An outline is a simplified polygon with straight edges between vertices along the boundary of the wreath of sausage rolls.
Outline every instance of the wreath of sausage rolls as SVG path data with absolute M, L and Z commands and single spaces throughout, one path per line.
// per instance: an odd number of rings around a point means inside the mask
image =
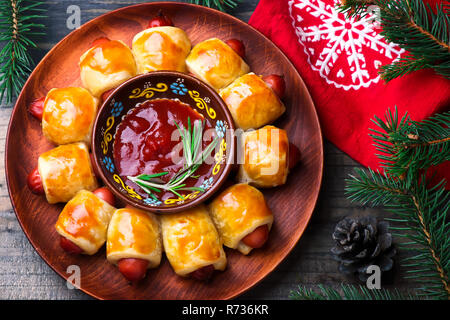
M 269 125 L 283 114 L 286 109 L 282 101 L 287 86 L 282 75 L 271 74 L 263 77 L 253 73 L 245 61 L 245 45 L 240 39 L 229 39 L 225 41 L 213 38 L 200 42 L 191 49 L 191 43 L 185 31 L 174 26 L 172 20 L 161 12 L 149 21 L 148 28 L 134 35 L 131 49 L 122 41 L 99 37 L 79 59 L 80 75 L 83 87 L 54 88 L 28 105 L 28 112 L 42 123 L 43 136 L 59 146 L 41 154 L 36 168 L 28 174 L 27 185 L 34 194 L 45 194 L 48 204 L 67 202 L 58 217 L 55 228 L 60 237 L 60 245 L 67 253 L 93 255 L 106 243 L 106 259 L 116 266 L 126 279 L 133 282 L 143 279 L 148 269 L 159 267 L 164 250 L 171 266 L 177 275 L 204 281 L 209 279 L 215 270 L 224 271 L 228 264 L 223 245 L 247 255 L 267 242 L 274 217 L 262 193 L 254 187 L 272 187 L 285 184 L 289 170 L 299 162 L 300 152 L 296 146 L 289 143 L 286 131 Z M 188 71 L 214 88 L 226 103 L 237 127 L 244 130 L 253 129 L 258 130 L 244 132 L 239 139 L 240 163 L 237 179 L 239 183 L 225 189 L 207 206 L 203 204 L 182 212 L 158 216 L 152 213 L 129 207 L 115 209 L 116 199 L 107 186 L 99 188 L 89 152 L 93 123 L 97 112 L 99 100 L 105 101 L 113 89 L 134 76 L 158 70 Z M 163 172 L 152 176 L 161 176 L 168 172 Z
M 160 237 L 160 225 L 156 216 L 151 213 L 132 208 L 123 208 L 115 211 L 112 217 L 108 228 L 107 237 L 107 258 L 109 262 L 115 265 L 119 265 L 119 269 L 129 281 L 134 281 L 139 280 L 145 276 L 146 269 L 157 267 L 160 264 L 162 252 L 162 245 Z M 128 267 L 126 272 L 122 266 L 122 264 L 136 264 L 145 264 L 144 272 L 136 275 L 137 270 L 133 270 L 133 275 L 128 270 L 132 267 Z
M 81 190 L 66 204 L 59 216 L 55 226 L 58 233 L 64 238 L 72 242 L 77 247 L 81 249 L 83 254 L 94 255 L 105 242 L 108 225 L 115 208 L 110 205 L 89 191 Z
M 97 188 L 97 182 L 92 167 L 88 149 L 85 143 L 77 143 L 62 145 L 48 151 L 40 155 L 38 161 L 38 170 L 47 200 L 51 204 L 61 202 L 66 202 L 76 195 L 78 191 L 85 189 L 91 191 Z
M 186 72 L 186 65 L 185 60 L 191 49 L 191 43 L 187 35 L 182 29 L 171 26 L 162 26 L 160 27 L 148 28 L 135 35 L 132 42 L 132 51 L 135 57 L 139 74 L 160 70 L 169 70 L 182 72 Z
M 222 246 L 222 242 L 205 206 L 201 205 L 180 213 L 165 215 L 161 216 L 161 225 L 164 248 L 167 257 L 176 274 L 183 276 L 188 276 L 204 268 L 212 268 L 212 271 L 217 270 L 224 270 L 227 263 L 226 256 Z
M 89 144 L 91 140 L 91 135 L 93 122 L 97 112 L 97 107 L 98 101 L 86 89 L 77 87 L 68 87 L 66 88 L 55 88 L 50 90 L 47 94 L 44 102 L 42 118 L 42 128 L 44 136 L 52 142 L 58 145 L 76 142 L 84 142 Z
M 259 190 L 247 184 L 236 184 L 226 189 L 213 200 L 209 206 L 211 215 L 225 246 L 239 251 L 246 256 L 252 249 L 261 247 L 266 241 L 273 222 L 273 215 L 267 204 L 263 195 Z
M 102 41 L 99 41 L 82 55 L 79 62 L 80 70 L 80 75 L 83 86 L 91 92 L 95 97 L 99 97 L 105 92 L 119 85 L 130 78 L 136 75 L 136 65 L 133 54 L 128 46 L 120 40 L 110 40 L 102 37 Z
M 193 48 L 186 60 L 187 67 L 190 72 L 213 87 L 214 89 L 218 90 L 226 86 L 235 80 L 236 78 L 249 72 L 250 68 L 240 56 L 228 45 L 222 41 L 216 38 L 212 38 L 199 43 L 195 46 Z
M 228 86 L 220 91 L 220 95 L 228 107 L 236 125 L 241 129 L 246 130 L 251 128 L 255 129 L 272 122 L 282 115 L 285 111 L 285 107 L 277 95 L 266 83 L 261 77 L 253 73 L 248 73 L 235 80 Z
M 241 135 L 241 143 L 240 147 L 241 157 L 237 180 L 244 183 L 249 183 L 258 187 L 272 187 L 284 184 L 287 178 L 289 170 L 289 143 L 286 131 L 272 126 L 266 126 L 258 130 L 246 132 Z

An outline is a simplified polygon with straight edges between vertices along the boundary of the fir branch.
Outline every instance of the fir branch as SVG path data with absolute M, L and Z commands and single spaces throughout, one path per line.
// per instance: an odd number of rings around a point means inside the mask
M 225 12 L 230 9 L 232 9 L 236 7 L 240 1 L 241 0 L 190 0 L 191 3 L 197 4 L 213 8 L 215 8 L 221 11 Z
M 349 16 L 360 18 L 367 16 L 367 5 L 376 5 L 380 10 L 380 21 L 382 29 L 381 35 L 389 42 L 395 43 L 410 53 L 391 65 L 380 68 L 380 75 L 386 82 L 420 69 L 431 68 L 438 74 L 450 79 L 450 5 L 445 3 L 437 5 L 434 11 L 421 0 L 342 0 L 339 9 Z
M 395 114 L 387 110 L 385 121 L 376 117 L 374 121 L 382 131 L 373 130 L 372 136 L 375 140 L 377 150 L 385 154 L 377 156 L 384 161 L 383 165 L 387 171 L 381 173 L 370 170 L 357 170 L 358 176 L 351 176 L 347 181 L 346 192 L 350 200 L 360 202 L 364 205 L 385 206 L 387 210 L 395 214 L 397 218 L 388 220 L 400 223 L 400 227 L 390 228 L 399 231 L 396 235 L 410 240 L 404 249 L 415 249 L 418 253 L 409 258 L 404 266 L 408 268 L 408 278 L 414 279 L 422 283 L 420 294 L 433 298 L 446 299 L 450 298 L 449 276 L 450 272 L 450 224 L 447 220 L 447 216 L 450 206 L 450 194 L 445 188 L 445 180 L 432 187 L 428 188 L 425 176 L 418 174 L 420 170 L 450 159 L 450 134 L 449 130 L 450 118 L 450 112 L 436 115 L 419 122 L 412 121 L 406 113 L 400 120 L 396 109 Z
M 350 175 L 345 190 L 350 200 L 360 202 L 364 205 L 383 206 L 396 217 L 385 219 L 395 223 L 390 228 L 395 236 L 406 239 L 401 248 L 415 253 L 404 260 L 403 265 L 407 270 L 407 278 L 415 280 L 419 285 L 417 296 L 435 299 L 450 299 L 450 286 L 449 282 L 450 266 L 450 223 L 447 215 L 450 210 L 450 194 L 445 187 L 445 180 L 429 188 L 425 175 L 418 174 L 422 169 L 449 160 L 450 146 L 450 112 L 438 114 L 419 122 L 412 121 L 407 114 L 399 118 L 397 110 L 393 113 L 388 109 L 384 120 L 375 117 L 374 121 L 381 130 L 372 130 L 376 148 L 384 154 L 377 155 L 383 162 L 385 172 L 357 169 L 355 175 Z M 336 290 L 319 286 L 321 293 L 302 287 L 290 294 L 293 299 L 377 299 L 371 292 L 361 287 L 358 292 L 354 286 L 343 291 L 343 296 Z
M 444 181 L 430 189 L 426 189 L 425 176 L 420 179 L 416 179 L 413 185 L 406 185 L 404 180 L 396 179 L 383 174 L 376 173 L 369 169 L 368 171 L 358 170 L 359 177 L 352 176 L 347 181 L 346 193 L 351 201 L 358 201 L 365 205 L 369 204 L 375 206 L 384 205 L 391 212 L 399 216 L 400 220 L 396 219 L 388 219 L 395 222 L 402 222 L 401 236 L 410 239 L 414 244 L 419 245 L 418 254 L 410 259 L 415 263 L 404 265 L 410 269 L 406 272 L 410 274 L 412 278 L 421 280 L 425 275 L 428 281 L 419 289 L 426 295 L 441 298 L 450 298 L 449 278 L 450 268 L 449 262 L 450 256 L 450 225 L 445 218 L 450 206 L 450 193 L 446 191 Z
M 0 3 L 0 28 L 1 32 L 0 41 L 4 43 L 2 50 L 0 52 L 0 102 L 5 98 L 6 103 L 10 103 L 14 96 L 18 95 L 28 76 L 31 71 L 33 63 L 31 56 L 28 50 L 37 47 L 32 38 L 44 34 L 40 31 L 45 27 L 41 24 L 32 22 L 36 19 L 42 19 L 46 17 L 41 14 L 46 11 L 40 7 L 44 2 L 37 1 L 17 0 L 2 0 Z
M 375 149 L 382 153 L 377 155 L 381 161 L 382 165 L 389 174 L 406 180 L 407 185 L 415 179 L 418 171 L 444 162 L 450 160 L 450 112 L 446 112 L 438 114 L 420 122 L 412 121 L 407 113 L 403 118 L 399 120 L 396 107 L 394 113 L 389 109 L 386 113 L 385 121 L 376 116 L 373 122 L 383 131 L 372 129 L 373 134 L 369 135 L 375 140 Z
M 375 4 L 375 0 L 341 0 L 341 3 L 336 5 L 337 10 L 347 15 L 348 17 L 363 18 L 368 14 L 367 9 L 368 5 L 373 5 Z
M 385 65 L 381 66 L 380 71 L 382 77 L 385 81 L 389 81 L 415 71 L 423 69 L 428 67 L 426 62 L 424 58 L 416 59 L 408 55 L 409 56 L 403 57 L 389 65 Z
M 294 300 L 409 300 L 413 299 L 413 296 L 401 294 L 398 290 L 391 291 L 383 289 L 378 289 L 370 290 L 362 286 L 346 285 L 342 284 L 341 287 L 342 295 L 338 290 L 320 285 L 318 287 L 320 291 L 318 292 L 300 285 L 296 290 L 292 290 L 289 297 Z

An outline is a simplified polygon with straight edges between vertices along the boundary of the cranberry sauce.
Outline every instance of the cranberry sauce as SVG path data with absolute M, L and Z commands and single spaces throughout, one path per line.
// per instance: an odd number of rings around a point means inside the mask
M 159 178 L 165 182 L 169 181 L 177 172 L 183 168 L 184 162 L 182 146 L 177 126 L 188 128 L 188 117 L 192 128 L 195 121 L 204 121 L 204 131 L 212 127 L 210 122 L 188 105 L 176 100 L 162 99 L 157 99 L 146 101 L 138 105 L 127 114 L 117 128 L 114 143 L 114 161 L 119 174 L 127 185 L 132 186 L 135 191 L 146 197 L 145 191 L 128 179 L 127 176 L 136 176 L 142 174 L 154 174 L 162 172 L 169 172 Z M 200 186 L 204 179 L 212 169 L 210 164 L 203 163 L 193 175 L 199 178 L 188 178 L 185 182 L 187 187 Z M 171 192 L 162 191 L 156 195 L 163 200 L 174 196 Z M 204 149 L 213 139 L 207 141 L 203 140 Z M 188 194 L 190 191 L 180 192 L 180 194 Z M 175 164 L 173 159 L 180 159 Z

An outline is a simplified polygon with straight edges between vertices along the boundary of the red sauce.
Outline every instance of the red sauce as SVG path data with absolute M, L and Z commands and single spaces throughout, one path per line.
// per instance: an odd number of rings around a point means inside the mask
M 127 185 L 131 186 L 138 193 L 145 197 L 149 196 L 140 187 L 128 179 L 127 176 L 136 176 L 142 174 L 153 174 L 163 172 L 170 172 L 159 178 L 167 183 L 177 172 L 183 168 L 183 151 L 180 143 L 181 139 L 177 133 L 172 139 L 173 132 L 179 132 L 175 122 L 180 126 L 188 127 L 188 117 L 192 126 L 195 121 L 204 121 L 204 131 L 212 127 L 210 122 L 188 105 L 176 100 L 162 99 L 156 99 L 146 101 L 138 105 L 128 113 L 117 128 L 114 145 L 114 162 L 119 174 Z M 186 186 L 200 186 L 207 174 L 213 169 L 210 164 L 203 163 L 193 176 L 199 175 L 199 179 L 191 178 L 185 179 Z M 162 200 L 175 197 L 171 192 L 163 192 L 155 194 Z M 204 149 L 213 139 L 206 141 L 204 136 L 203 143 Z M 184 196 L 192 191 L 179 191 Z M 174 163 L 173 159 L 178 159 L 182 160 Z M 173 157 L 172 152 L 179 154 Z

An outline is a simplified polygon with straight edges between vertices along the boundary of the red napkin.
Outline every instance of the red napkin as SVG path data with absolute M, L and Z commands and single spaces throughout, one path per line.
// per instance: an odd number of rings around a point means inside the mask
M 421 120 L 435 113 L 450 109 L 450 81 L 438 76 L 431 70 L 421 70 L 386 83 L 378 77 L 377 70 L 380 65 L 387 64 L 405 54 L 398 46 L 386 43 L 379 34 L 380 30 L 355 19 L 346 19 L 344 14 L 338 13 L 335 7 L 337 0 L 261 0 L 248 23 L 270 38 L 290 59 L 294 64 L 305 82 L 314 101 L 325 137 L 358 162 L 373 169 L 380 168 L 368 129 L 377 127 L 370 121 L 376 115 L 384 119 L 384 114 L 389 106 L 393 111 L 396 105 L 401 116 L 407 111 L 413 120 Z M 445 171 L 441 170 L 438 176 L 446 175 L 450 185 L 450 167 L 447 161 Z M 432 4 L 437 0 L 430 0 Z

